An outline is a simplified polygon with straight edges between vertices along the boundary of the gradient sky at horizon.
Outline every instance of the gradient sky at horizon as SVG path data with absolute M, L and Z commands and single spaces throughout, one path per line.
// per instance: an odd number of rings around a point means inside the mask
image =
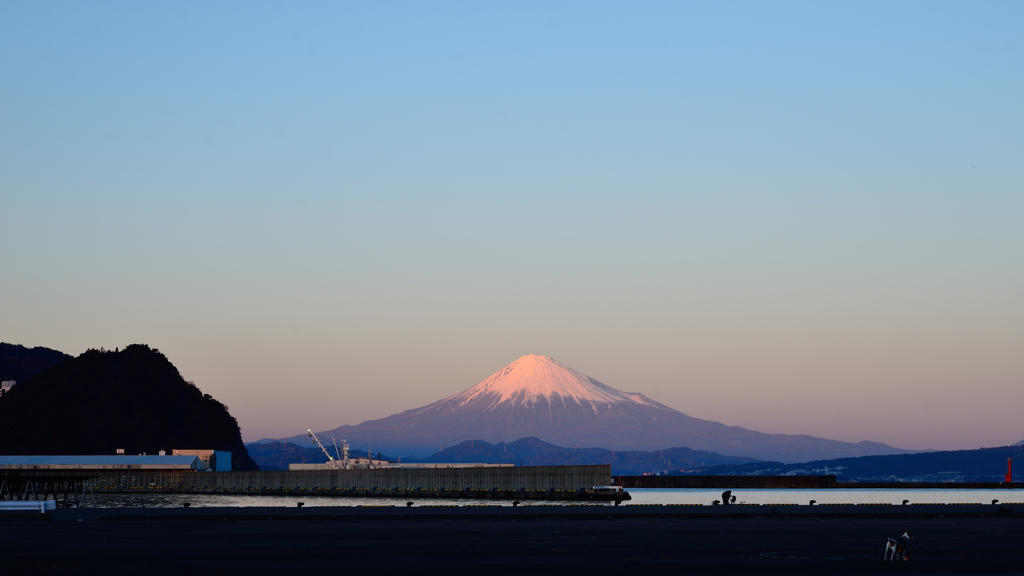
M 0 340 L 74 353 L 141 342 L 161 349 L 185 376 L 229 406 L 248 441 L 352 424 L 423 405 L 468 388 L 524 354 L 544 354 L 613 387 L 645 394 L 691 415 L 763 431 L 937 449 L 1004 445 L 1024 439 L 1019 410 L 1024 403 L 1024 4 L 1017 2 L 524 2 L 362 3 L 348 2 L 6 2 L 0 3 Z

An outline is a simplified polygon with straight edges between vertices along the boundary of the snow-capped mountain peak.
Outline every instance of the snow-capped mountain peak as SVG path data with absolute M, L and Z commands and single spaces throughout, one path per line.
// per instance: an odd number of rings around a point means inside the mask
M 549 403 L 557 401 L 561 403 L 573 401 L 581 405 L 595 406 L 625 402 L 667 408 L 639 394 L 619 391 L 572 369 L 547 356 L 531 354 L 521 357 L 478 384 L 450 398 L 462 405 L 481 400 L 488 402 L 494 406 L 523 406 L 535 403 L 543 398 Z
M 373 446 L 403 454 L 429 454 L 471 438 L 493 443 L 532 436 L 560 446 L 597 447 L 624 450 L 650 450 L 662 447 L 683 447 L 785 462 L 794 462 L 901 452 L 883 444 L 869 443 L 852 444 L 805 436 L 769 435 L 735 426 L 695 418 L 636 393 L 617 390 L 545 356 L 529 355 L 518 359 L 471 388 L 430 404 L 353 426 L 347 425 L 324 432 L 324 436 L 339 436 L 357 445 Z M 298 443 L 307 441 L 306 434 L 289 439 Z

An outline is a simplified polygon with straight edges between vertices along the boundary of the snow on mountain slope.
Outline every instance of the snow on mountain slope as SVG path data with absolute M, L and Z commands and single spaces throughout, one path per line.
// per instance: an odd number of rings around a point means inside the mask
M 547 356 L 527 355 L 518 359 L 490 377 L 473 387 L 442 401 L 457 401 L 461 407 L 485 399 L 488 403 L 488 409 L 524 407 L 537 404 L 542 400 L 548 403 L 557 402 L 574 402 L 580 406 L 585 406 L 597 413 L 599 405 L 621 402 L 633 402 L 670 409 L 636 393 L 622 392 L 569 368 Z
M 798 462 L 819 459 L 906 452 L 883 444 L 869 442 L 847 443 L 800 435 L 765 434 L 735 426 L 695 418 L 636 393 L 617 390 L 545 356 L 529 355 L 520 358 L 469 389 L 431 404 L 353 426 L 349 425 L 326 431 L 323 435 L 348 439 L 358 449 L 370 448 L 395 454 L 424 456 L 466 440 L 476 439 L 493 443 L 535 437 L 555 445 L 570 447 L 599 447 L 615 450 L 649 450 L 679 447 L 717 452 L 721 454 L 787 462 Z M 302 445 L 309 442 L 303 433 L 287 440 Z

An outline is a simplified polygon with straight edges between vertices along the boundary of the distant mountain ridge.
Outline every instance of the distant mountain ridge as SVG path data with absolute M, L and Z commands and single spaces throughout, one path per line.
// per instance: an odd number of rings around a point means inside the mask
M 667 446 L 681 446 L 726 455 L 787 462 L 796 462 L 835 457 L 909 452 L 876 442 L 847 443 L 802 435 L 765 434 L 736 426 L 694 418 L 636 392 L 623 392 L 569 368 L 546 356 L 528 355 L 518 359 L 475 386 L 437 402 L 379 419 L 324 431 L 323 435 L 348 439 L 355 446 L 367 446 L 397 454 L 423 456 L 473 437 L 495 444 L 514 438 L 535 437 L 559 446 L 600 447 L 611 450 L 652 450 Z M 304 434 L 282 440 L 304 442 Z
M 666 473 L 673 469 L 711 466 L 723 464 L 740 464 L 754 462 L 749 458 L 735 457 L 684 448 L 670 448 L 654 451 L 615 451 L 598 448 L 575 449 L 555 446 L 535 438 L 522 438 L 513 442 L 492 444 L 479 440 L 468 440 L 424 458 L 403 458 L 403 463 L 504 463 L 531 466 L 611 464 L 613 474 L 627 474 Z M 304 448 L 291 443 L 248 443 L 250 454 L 262 469 L 287 469 L 289 463 L 322 463 L 328 461 L 319 448 Z M 398 458 L 384 456 L 393 462 Z M 365 456 L 365 452 L 357 455 Z
M 321 450 L 296 445 L 292 443 L 273 442 L 251 443 L 246 445 L 249 454 L 262 470 L 287 470 L 290 463 L 323 463 L 328 460 Z
M 729 463 L 739 464 L 753 462 L 752 458 L 726 456 L 712 452 L 692 450 L 688 448 L 676 447 L 650 451 L 617 451 L 600 448 L 568 448 L 553 445 L 533 437 L 519 439 L 510 443 L 501 442 L 492 444 L 479 440 L 465 441 L 418 461 L 430 463 L 457 462 L 509 463 L 531 466 L 611 464 L 613 474 L 631 474 L 666 473 L 670 470 L 681 468 L 703 467 Z
M 796 464 L 785 464 L 778 462 L 761 462 L 744 464 L 704 467 L 677 473 L 687 475 L 836 475 L 839 481 L 858 482 L 1002 482 L 1007 469 L 1007 458 L 1020 462 L 1024 455 L 1024 446 L 1010 446 L 953 451 L 936 451 L 912 454 L 866 456 L 862 457 L 814 461 Z M 1017 481 L 1024 477 L 1024 472 L 1016 475 Z

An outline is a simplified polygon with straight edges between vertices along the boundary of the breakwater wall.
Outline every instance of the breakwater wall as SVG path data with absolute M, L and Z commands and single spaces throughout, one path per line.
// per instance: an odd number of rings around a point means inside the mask
M 696 476 L 612 476 L 612 485 L 627 488 L 739 488 L 753 489 L 760 488 L 783 489 L 822 489 L 831 488 L 854 489 L 1024 489 L 1024 483 L 970 482 L 838 482 L 836 475 L 808 476 L 739 476 L 713 475 Z
M 595 486 L 608 486 L 610 482 L 610 465 L 584 466 L 541 466 L 496 468 L 372 469 L 235 472 L 200 472 L 169 470 L 158 471 L 138 470 L 96 471 L 91 483 L 95 489 L 116 490 L 160 489 L 171 491 L 237 493 L 291 493 L 304 490 L 331 491 L 337 493 L 375 491 L 492 492 L 559 492 L 575 492 L 592 490 Z
M 1000 482 L 838 482 L 831 488 L 855 489 L 859 488 L 870 489 L 982 489 L 986 490 L 997 489 L 1019 489 L 1024 488 L 1024 483 L 1016 482 L 1012 483 Z
M 612 476 L 612 485 L 627 488 L 771 488 L 777 489 L 788 488 L 814 489 L 835 487 L 836 475 L 818 476 L 709 476 Z

